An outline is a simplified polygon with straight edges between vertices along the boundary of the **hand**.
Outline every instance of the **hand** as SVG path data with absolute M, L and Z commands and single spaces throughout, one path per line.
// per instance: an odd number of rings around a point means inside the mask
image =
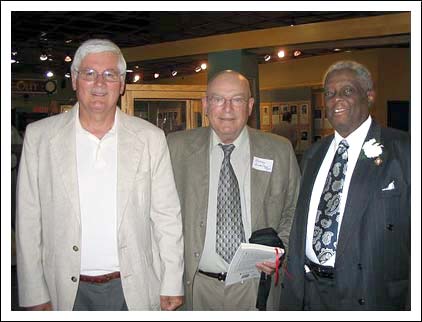
M 25 307 L 25 310 L 32 311 L 50 311 L 54 310 L 52 308 L 51 302 L 46 302 L 48 303 L 45 303 L 29 307 Z
M 259 271 L 264 272 L 269 275 L 273 274 L 275 271 L 276 267 L 276 263 L 274 262 L 260 262 L 262 263 L 257 263 L 256 266 Z
M 160 302 L 161 310 L 168 311 L 176 310 L 179 307 L 183 304 L 184 300 L 184 296 L 160 296 Z

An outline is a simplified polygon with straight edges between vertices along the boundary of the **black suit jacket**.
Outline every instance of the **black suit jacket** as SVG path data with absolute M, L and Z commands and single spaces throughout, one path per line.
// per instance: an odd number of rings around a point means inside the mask
M 406 133 L 396 130 L 382 128 L 373 120 L 365 141 L 374 138 L 383 145 L 383 152 L 380 156 L 383 161 L 380 165 L 376 165 L 373 159 L 364 157 L 363 151 L 358 160 L 352 176 L 338 240 L 335 267 L 336 296 L 333 300 L 339 310 L 399 310 L 410 309 L 410 142 L 410 136 Z M 305 153 L 302 162 L 302 178 L 300 191 L 289 243 L 290 247 L 287 257 L 287 273 L 283 274 L 280 310 L 303 310 L 304 286 L 304 270 L 307 218 L 312 189 L 321 164 L 334 136 L 332 135 L 316 143 Z M 382 191 L 393 181 L 395 189 Z

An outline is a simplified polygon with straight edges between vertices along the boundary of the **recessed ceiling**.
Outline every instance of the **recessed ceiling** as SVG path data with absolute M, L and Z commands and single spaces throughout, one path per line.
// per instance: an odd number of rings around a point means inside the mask
M 13 11 L 11 15 L 11 39 L 12 50 L 17 52 L 16 58 L 20 64 L 12 64 L 12 74 L 25 73 L 44 73 L 47 68 L 53 69 L 57 75 L 66 73 L 71 63 L 64 63 L 64 57 L 68 55 L 73 56 L 78 46 L 84 41 L 91 38 L 108 38 L 122 48 L 160 43 L 244 31 L 344 19 L 390 14 L 395 12 L 362 12 L 352 11 L 342 12 L 338 11 L 310 12 L 303 11 L 297 12 L 258 11 L 240 12 L 125 12 L 119 11 L 93 12 L 25 12 Z M 158 71 L 163 77 L 168 77 L 172 69 L 179 70 L 178 77 L 194 73 L 194 69 L 201 60 L 206 60 L 206 56 L 190 56 L 139 62 L 132 62 L 127 66 L 130 70 L 140 65 L 145 80 L 151 79 L 154 72 Z M 409 36 L 407 38 L 378 40 L 370 43 L 358 42 L 342 45 L 344 50 L 391 46 L 409 46 L 410 41 Z M 332 53 L 334 43 L 313 45 L 307 48 L 300 48 L 304 54 L 296 58 Z M 269 48 L 256 48 L 251 51 L 263 57 L 273 49 Z M 38 59 L 41 52 L 45 52 L 49 58 L 44 63 Z

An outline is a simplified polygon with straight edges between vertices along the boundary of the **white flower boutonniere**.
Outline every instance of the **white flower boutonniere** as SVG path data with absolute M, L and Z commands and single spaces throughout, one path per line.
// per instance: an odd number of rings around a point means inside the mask
M 383 152 L 383 147 L 384 146 L 379 143 L 373 138 L 364 143 L 362 149 L 367 159 L 368 158 L 376 158 L 374 161 L 376 165 L 380 165 L 382 163 L 382 159 L 379 157 Z

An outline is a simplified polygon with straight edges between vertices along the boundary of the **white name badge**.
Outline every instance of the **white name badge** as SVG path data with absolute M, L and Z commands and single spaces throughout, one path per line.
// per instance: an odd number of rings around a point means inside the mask
M 272 172 L 273 163 L 274 161 L 272 160 L 260 158 L 254 156 L 253 161 L 252 167 L 257 170 L 262 171 L 268 172 Z

